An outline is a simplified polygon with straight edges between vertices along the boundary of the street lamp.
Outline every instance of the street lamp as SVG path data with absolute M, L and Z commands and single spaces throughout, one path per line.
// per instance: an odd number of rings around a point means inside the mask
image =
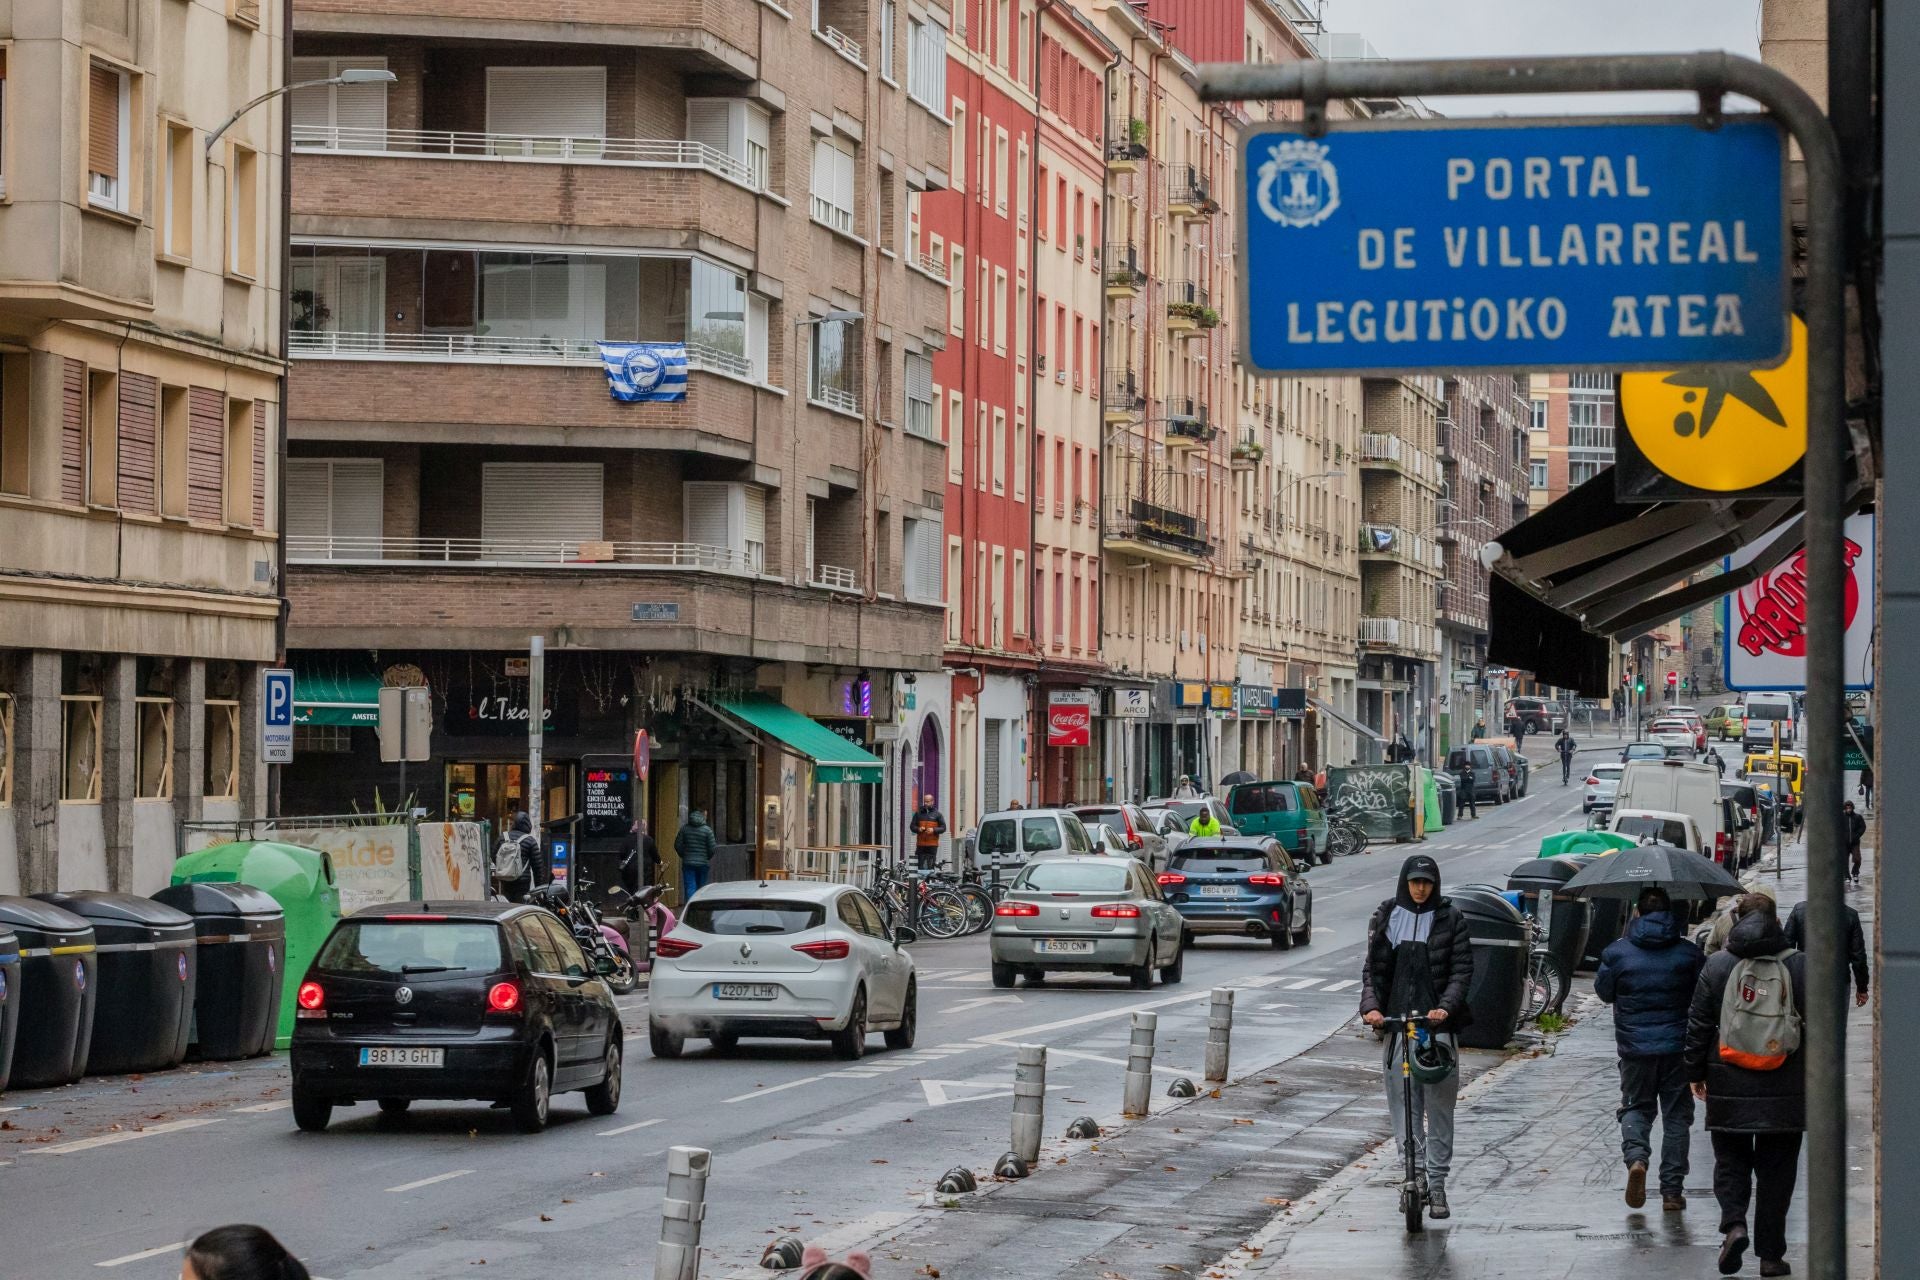
M 206 155 L 211 155 L 214 145 L 225 132 L 245 114 L 270 99 L 304 88 L 364 84 L 392 84 L 398 79 L 393 72 L 382 69 L 359 68 L 347 70 L 337 76 L 288 84 L 260 95 L 245 103 L 208 136 L 205 146 Z

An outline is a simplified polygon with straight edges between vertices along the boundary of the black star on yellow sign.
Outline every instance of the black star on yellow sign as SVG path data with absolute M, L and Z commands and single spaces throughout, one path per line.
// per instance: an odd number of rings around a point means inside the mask
M 1764 486 L 1797 483 L 1785 479 L 1806 452 L 1806 339 L 1804 322 L 1792 318 L 1789 357 L 1773 368 L 1696 366 L 1669 372 L 1633 372 L 1620 375 L 1618 401 L 1619 422 L 1625 429 L 1616 484 L 1623 501 L 1654 501 L 1675 497 L 1655 476 L 1700 494 L 1723 495 L 1756 491 Z
M 1748 407 L 1765 420 L 1783 429 L 1788 425 L 1774 399 L 1748 370 L 1729 370 L 1710 368 L 1695 368 L 1677 371 L 1661 380 L 1666 384 L 1690 389 L 1683 399 L 1689 406 L 1695 403 L 1695 390 L 1704 393 L 1704 403 L 1696 410 L 1684 410 L 1675 416 L 1673 427 L 1676 434 L 1685 437 L 1696 433 L 1703 440 L 1716 423 L 1726 399 L 1730 397 Z

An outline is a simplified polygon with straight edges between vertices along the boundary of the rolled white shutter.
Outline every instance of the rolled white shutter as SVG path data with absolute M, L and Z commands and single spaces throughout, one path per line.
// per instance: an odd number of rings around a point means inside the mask
M 698 546 L 723 550 L 730 549 L 728 508 L 731 486 L 725 483 L 704 481 L 684 483 L 684 519 L 685 541 Z
M 289 458 L 286 464 L 286 535 L 292 539 L 326 539 L 331 530 L 331 472 L 329 463 L 324 460 Z
M 740 491 L 743 509 L 742 529 L 743 535 L 743 549 L 747 557 L 747 567 L 756 572 L 763 571 L 765 564 L 766 530 L 766 490 L 758 486 L 742 485 L 737 487 Z
M 922 600 L 933 601 L 942 599 L 941 584 L 941 524 L 936 521 L 928 520 L 920 522 L 923 533 L 920 551 Z
M 332 93 L 330 86 L 319 85 L 295 90 L 291 93 L 292 126 L 296 132 L 310 130 L 317 134 L 324 134 L 333 128 Z M 331 60 L 323 58 L 294 58 L 292 74 L 294 83 L 325 79 L 334 74 Z M 316 144 L 330 139 L 315 138 Z
M 386 150 L 386 142 L 388 86 L 383 83 L 336 86 L 333 90 L 334 123 L 340 134 L 342 145 L 357 150 Z M 383 57 L 334 59 L 331 76 L 347 70 L 386 70 L 388 61 Z
M 488 129 L 489 133 L 564 138 L 604 138 L 606 134 L 606 94 L 605 67 L 488 67 Z
M 575 558 L 579 543 L 603 538 L 603 467 L 598 463 L 503 462 L 483 464 L 482 535 L 488 557 L 503 558 L 514 556 Z
M 340 459 L 332 461 L 332 535 L 336 540 L 349 539 L 376 541 L 384 536 L 383 463 L 380 459 Z M 372 554 L 370 549 L 356 554 Z
M 733 131 L 734 103 L 727 99 L 711 99 L 689 98 L 687 104 L 687 139 L 729 156 L 744 160 L 743 151 L 734 144 Z

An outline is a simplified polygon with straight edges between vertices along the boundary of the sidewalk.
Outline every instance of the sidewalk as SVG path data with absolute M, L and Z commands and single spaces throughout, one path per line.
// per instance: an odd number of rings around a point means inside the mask
M 1377 1148 L 1270 1222 L 1219 1271 L 1228 1276 L 1282 1278 L 1368 1277 L 1383 1280 L 1525 1277 L 1529 1280 L 1658 1280 L 1714 1276 L 1719 1237 L 1710 1140 L 1696 1122 L 1685 1214 L 1663 1214 L 1656 1194 L 1644 1211 L 1627 1210 L 1614 1109 L 1618 1096 L 1611 1014 L 1582 979 L 1568 1007 L 1578 1020 L 1541 1056 L 1519 1057 L 1463 1089 L 1457 1116 L 1455 1165 L 1449 1187 L 1454 1217 L 1415 1237 L 1406 1236 L 1398 1216 L 1392 1144 Z M 1872 1005 L 1852 1011 L 1848 1028 L 1849 1218 L 1854 1276 L 1873 1275 Z M 1777 883 L 1783 915 L 1805 892 L 1804 847 L 1788 846 L 1786 874 Z M 1789 1260 L 1804 1275 L 1805 1158 L 1788 1227 Z M 1870 933 L 1874 850 L 1867 850 L 1862 891 L 1846 895 Z M 1744 1274 L 1758 1274 L 1750 1256 Z

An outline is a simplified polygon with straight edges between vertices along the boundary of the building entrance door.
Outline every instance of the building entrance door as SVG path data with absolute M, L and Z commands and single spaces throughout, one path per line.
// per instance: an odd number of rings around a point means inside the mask
M 528 809 L 525 781 L 527 773 L 526 762 L 454 761 L 447 764 L 445 811 L 452 820 L 487 820 L 498 834 L 516 813 Z M 542 813 L 546 822 L 575 814 L 576 762 L 544 761 L 542 771 L 544 782 Z

